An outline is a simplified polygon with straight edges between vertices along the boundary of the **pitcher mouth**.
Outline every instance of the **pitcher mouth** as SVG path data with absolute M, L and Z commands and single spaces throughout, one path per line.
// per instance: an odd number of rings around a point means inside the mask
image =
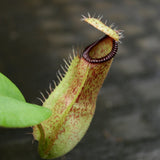
M 82 54 L 82 56 L 87 62 L 92 63 L 102 63 L 108 61 L 113 58 L 116 54 L 118 49 L 118 42 L 113 39 L 112 40 L 112 48 L 110 52 L 106 55 L 103 57 L 98 58 L 94 58 L 89 55 L 89 53 L 93 48 L 94 47 L 99 43 L 100 43 L 105 39 L 110 37 L 107 35 L 104 36 L 104 37 L 88 46 L 89 47 L 86 47 Z

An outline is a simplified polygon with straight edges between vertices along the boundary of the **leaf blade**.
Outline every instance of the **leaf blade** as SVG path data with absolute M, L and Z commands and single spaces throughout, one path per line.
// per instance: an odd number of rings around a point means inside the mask
M 33 126 L 38 124 L 50 117 L 52 113 L 49 109 L 33 104 L 28 103 L 21 101 L 8 97 L 0 96 L 0 126 L 5 127 L 17 128 L 21 128 Z
M 0 96 L 4 96 L 14 98 L 21 101 L 25 101 L 25 99 L 22 93 L 21 92 L 14 83 L 10 80 L 4 75 L 1 73 L 0 74 Z

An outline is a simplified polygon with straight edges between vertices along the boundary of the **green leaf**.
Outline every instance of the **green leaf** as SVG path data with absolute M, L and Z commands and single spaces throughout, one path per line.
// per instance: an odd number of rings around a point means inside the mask
M 5 76 L 1 73 L 0 74 L 0 96 L 4 96 L 14 98 L 21 101 L 25 101 L 25 99 L 20 91 L 13 82 L 12 82 Z
M 20 127 L 20 128 L 33 126 L 38 124 L 50 117 L 52 113 L 51 110 L 48 109 L 41 106 L 36 105 L 28 103 L 21 101 L 8 97 L 0 96 L 0 126 L 5 127 Z

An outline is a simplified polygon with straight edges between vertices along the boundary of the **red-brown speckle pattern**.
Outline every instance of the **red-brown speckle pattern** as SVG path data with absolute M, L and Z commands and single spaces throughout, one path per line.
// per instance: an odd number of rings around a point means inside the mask
M 50 108 L 53 113 L 51 117 L 45 121 L 41 123 L 45 135 L 43 138 L 36 127 L 34 129 L 34 134 L 36 139 L 39 140 L 39 152 L 43 158 L 52 158 L 56 157 L 61 156 L 71 150 L 80 140 L 84 135 L 88 128 L 93 117 L 95 111 L 96 101 L 98 93 L 109 70 L 110 66 L 112 62 L 112 58 L 102 63 L 91 63 L 87 61 L 87 60 L 83 58 L 75 57 L 64 79 L 46 101 L 43 106 Z M 106 52 L 102 54 L 107 55 L 112 49 L 113 43 L 111 47 L 109 42 L 109 48 Z M 107 37 L 105 38 L 102 39 L 105 41 L 113 42 L 112 38 Z M 98 43 L 99 46 L 103 43 Z M 99 48 L 96 50 L 99 51 Z

